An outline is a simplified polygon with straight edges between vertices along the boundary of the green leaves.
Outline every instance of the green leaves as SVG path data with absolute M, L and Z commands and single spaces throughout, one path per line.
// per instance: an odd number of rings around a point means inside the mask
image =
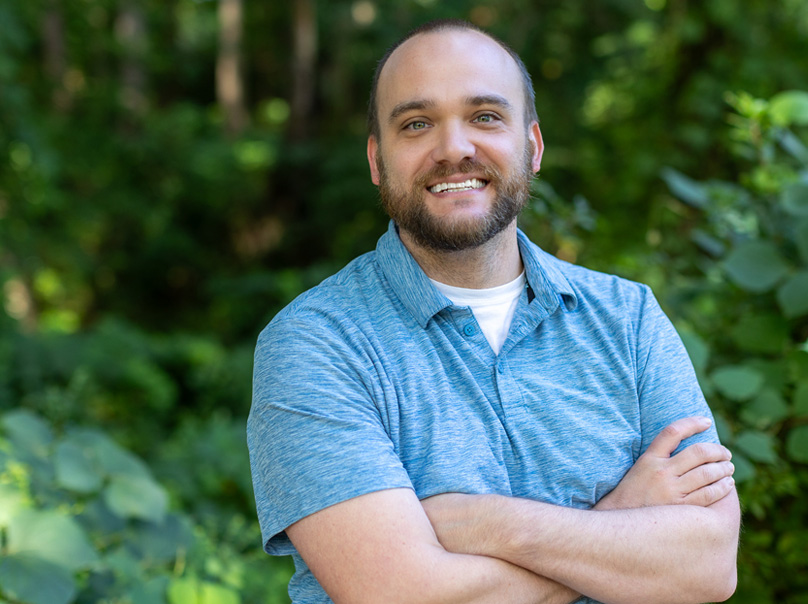
M 104 492 L 104 500 L 112 512 L 123 518 L 134 518 L 158 523 L 162 521 L 167 510 L 168 499 L 165 491 L 149 477 L 125 475 L 114 477 Z
M 788 270 L 788 265 L 772 242 L 760 240 L 752 240 L 741 243 L 731 251 L 725 262 L 725 269 L 731 280 L 744 289 L 751 292 L 760 293 L 770 290 L 785 276 Z
M 808 182 L 799 181 L 791 184 L 784 188 L 780 196 L 780 202 L 786 212 L 793 216 L 802 217 L 808 216 Z
M 769 112 L 773 122 L 780 126 L 803 125 L 808 125 L 808 93 L 797 90 L 792 90 L 779 93 L 772 98 L 769 103 Z
M 77 592 L 76 584 L 70 571 L 59 565 L 49 562 L 38 557 L 21 554 L 12 554 L 0 557 L 0 589 L 14 600 L 31 604 L 67 604 L 72 602 Z
M 54 510 L 40 511 L 28 509 L 13 517 L 8 526 L 8 548 L 10 552 L 32 555 L 62 567 L 69 571 L 75 571 L 89 566 L 97 561 L 98 557 L 95 549 L 90 543 L 85 532 L 74 519 Z
M 775 450 L 775 441 L 773 437 L 766 433 L 758 431 L 747 431 L 737 436 L 735 440 L 734 445 L 751 459 L 755 461 L 772 464 L 777 462 L 778 456 Z
M 777 300 L 786 318 L 795 318 L 803 315 L 808 314 L 808 271 L 802 271 L 792 275 L 777 291 Z
M 682 201 L 697 208 L 702 208 L 709 202 L 709 196 L 704 186 L 700 183 L 671 168 L 663 168 L 661 175 L 664 180 L 673 194 L 675 196 Z
M 786 441 L 786 449 L 791 459 L 798 462 L 808 464 L 808 426 L 804 425 L 795 428 L 791 430 Z
M 710 375 L 712 381 L 718 391 L 731 400 L 740 401 L 749 400 L 753 395 L 757 394 L 764 382 L 764 377 L 760 372 L 750 367 L 740 365 L 735 366 L 724 366 L 717 369 Z

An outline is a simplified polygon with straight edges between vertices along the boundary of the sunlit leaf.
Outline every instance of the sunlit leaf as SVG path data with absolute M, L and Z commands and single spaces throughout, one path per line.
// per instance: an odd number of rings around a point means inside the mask
M 771 435 L 755 430 L 750 430 L 741 434 L 735 439 L 734 446 L 754 461 L 766 463 L 774 463 L 779 459 L 774 447 L 775 441 Z
M 241 599 L 239 594 L 232 589 L 226 586 L 209 582 L 203 582 L 201 592 L 200 604 L 241 604 Z
M 181 577 L 173 580 L 169 586 L 167 591 L 168 599 L 170 604 L 201 604 L 200 593 L 200 581 L 194 577 Z
M 87 567 L 96 561 L 98 557 L 85 532 L 74 519 L 54 510 L 39 511 L 35 510 L 24 510 L 12 518 L 8 530 L 8 547 L 10 552 L 31 554 L 72 571 Z
M 795 428 L 790 431 L 786 441 L 786 450 L 791 459 L 804 463 L 808 463 L 808 425 L 803 425 Z
M 779 93 L 770 99 L 769 106 L 769 112 L 773 121 L 777 124 L 782 126 L 797 125 L 804 125 L 808 124 L 808 92 L 797 90 L 792 90 Z
M 11 519 L 13 517 L 26 507 L 25 499 L 23 495 L 15 486 L 6 484 L 0 484 L 0 527 L 7 526 Z
M 784 188 L 780 197 L 780 201 L 785 211 L 794 216 L 808 216 L 808 182 L 795 182 Z
M 105 502 L 112 512 L 123 518 L 135 518 L 159 523 L 163 521 L 167 510 L 168 500 L 166 492 L 160 485 L 150 478 L 137 476 L 124 476 L 115 476 L 104 490 L 103 494 Z
M 803 315 L 808 314 L 808 271 L 801 271 L 791 276 L 783 285 L 778 288 L 777 295 L 778 302 L 785 316 L 789 318 L 795 318 Z
M 747 291 L 760 293 L 770 290 L 784 277 L 788 270 L 788 266 L 773 243 L 766 241 L 755 240 L 743 242 L 733 249 L 727 258 L 725 265 L 725 269 L 732 281 Z
M 757 394 L 764 382 L 763 374 L 747 366 L 724 366 L 714 370 L 710 376 L 713 383 L 719 392 L 730 399 L 740 401 L 746 400 Z
M 709 196 L 704 186 L 681 173 L 671 168 L 664 168 L 661 172 L 662 177 L 675 197 L 688 204 L 699 208 L 703 208 L 709 200 Z
M 3 592 L 18 602 L 30 604 L 67 604 L 73 601 L 77 591 L 75 581 L 71 573 L 62 566 L 53 563 L 35 556 L 24 554 L 11 554 L 0 557 L 0 582 Z

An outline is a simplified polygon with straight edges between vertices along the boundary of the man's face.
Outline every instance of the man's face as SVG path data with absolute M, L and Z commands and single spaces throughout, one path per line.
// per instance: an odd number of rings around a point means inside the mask
M 392 54 L 379 77 L 378 106 L 381 140 L 369 139 L 368 154 L 373 180 L 379 187 L 383 205 L 400 229 L 410 235 L 415 244 L 434 250 L 461 250 L 481 245 L 512 223 L 528 199 L 530 180 L 539 167 L 542 149 L 541 136 L 536 123 L 526 126 L 521 76 L 514 61 L 496 42 L 479 33 L 462 30 L 450 30 L 415 36 L 403 44 Z

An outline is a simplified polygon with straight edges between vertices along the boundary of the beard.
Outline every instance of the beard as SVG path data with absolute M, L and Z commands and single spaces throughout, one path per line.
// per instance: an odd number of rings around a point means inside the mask
M 505 175 L 495 167 L 469 159 L 455 165 L 441 165 L 420 176 L 409 190 L 391 184 L 382 156 L 378 155 L 377 164 L 379 175 L 379 191 L 383 208 L 395 223 L 410 234 L 418 245 L 436 251 L 460 251 L 477 247 L 487 242 L 502 231 L 515 220 L 530 198 L 530 185 L 534 175 L 532 169 L 532 143 L 527 143 L 521 165 L 515 170 Z M 425 200 L 427 183 L 459 174 L 474 173 L 496 189 L 496 196 L 490 209 L 485 215 L 464 220 L 451 221 L 437 217 L 430 213 Z

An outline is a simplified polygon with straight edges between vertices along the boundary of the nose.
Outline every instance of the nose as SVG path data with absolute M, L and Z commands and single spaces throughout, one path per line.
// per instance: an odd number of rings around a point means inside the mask
M 462 160 L 471 159 L 476 155 L 476 146 L 470 137 L 470 133 L 466 129 L 465 124 L 453 121 L 443 123 L 439 128 L 438 135 L 435 147 L 432 153 L 432 159 L 437 163 L 459 164 Z

